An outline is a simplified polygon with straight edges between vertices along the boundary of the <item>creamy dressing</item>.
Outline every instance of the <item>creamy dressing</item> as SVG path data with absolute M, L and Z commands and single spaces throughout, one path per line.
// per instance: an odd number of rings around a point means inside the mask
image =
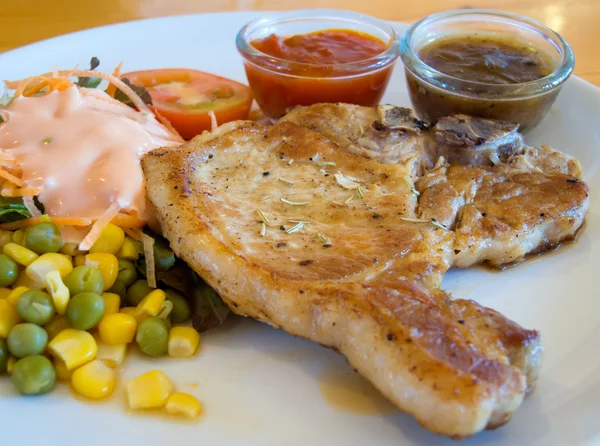
M 0 147 L 16 157 L 22 172 L 22 180 L 30 187 L 44 187 L 39 197 L 48 215 L 98 218 L 117 200 L 122 210 L 136 211 L 142 219 L 149 219 L 151 211 L 147 204 L 140 161 L 142 155 L 157 147 L 178 145 L 182 143 L 151 115 L 142 113 L 115 101 L 102 91 L 72 87 L 60 91 L 55 91 L 40 97 L 18 97 L 3 113 L 6 122 L 0 125 Z

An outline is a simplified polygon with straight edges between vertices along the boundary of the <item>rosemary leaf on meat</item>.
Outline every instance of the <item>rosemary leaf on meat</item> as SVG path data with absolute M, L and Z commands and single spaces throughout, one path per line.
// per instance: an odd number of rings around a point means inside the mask
M 364 130 L 363 126 L 359 123 L 358 122 L 359 132 L 360 130 L 360 135 L 363 136 L 364 134 Z
M 314 163 L 318 166 L 336 166 L 336 163 L 331 161 L 322 161 L 320 162 L 316 162 Z
M 434 218 L 431 219 L 431 224 L 434 226 L 439 228 L 443 230 L 448 230 L 444 225 L 440 223 Z
M 263 237 L 267 236 L 266 235 L 266 225 L 264 221 L 261 225 L 260 235 Z
M 271 197 L 267 195 L 263 196 L 260 200 L 262 202 L 268 201 Z
M 304 227 L 305 223 L 303 222 L 299 222 L 299 223 L 285 231 L 289 234 L 291 234 L 300 231 Z
M 302 206 L 307 205 L 311 203 L 310 201 L 298 202 L 291 201 L 281 197 L 280 200 L 282 202 L 289 205 L 296 206 Z
M 268 218 L 264 212 L 260 209 L 257 209 L 256 211 L 263 223 L 264 224 L 266 225 L 270 223 L 269 219 Z
M 334 175 L 337 183 L 343 188 L 352 190 L 357 188 L 361 185 L 345 176 L 340 172 L 339 172 Z
M 320 241 L 325 245 L 326 244 L 331 244 L 331 240 L 327 237 L 320 233 L 317 233 L 317 236 Z
M 415 188 L 412 182 L 406 177 L 404 177 L 404 180 L 411 190 L 411 191 L 416 197 L 420 196 L 420 194 Z
M 430 219 L 422 219 L 414 218 L 402 217 L 399 219 L 406 222 L 415 223 L 425 223 L 430 224 L 436 227 L 444 230 L 448 230 L 444 225 L 440 223 L 434 218 Z
M 279 180 L 280 181 L 288 185 L 293 186 L 296 184 L 293 181 L 280 177 Z
M 349 197 L 349 198 L 345 200 L 344 204 L 346 204 L 346 205 L 350 203 L 350 202 L 354 200 L 355 196 L 354 194 Z
M 294 163 L 294 159 L 290 159 L 287 164 L 290 165 L 292 165 Z
M 360 198 L 364 198 L 365 197 L 362 187 L 358 186 L 360 187 L 356 188 L 357 193 Z

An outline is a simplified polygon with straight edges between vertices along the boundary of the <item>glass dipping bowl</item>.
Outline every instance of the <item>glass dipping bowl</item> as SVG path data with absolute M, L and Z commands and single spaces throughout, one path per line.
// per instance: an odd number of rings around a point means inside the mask
M 508 121 L 520 124 L 520 131 L 532 130 L 545 116 L 554 102 L 563 84 L 574 70 L 574 55 L 568 43 L 558 34 L 539 22 L 516 14 L 484 9 L 464 9 L 433 14 L 413 24 L 402 37 L 400 45 L 401 56 L 404 63 L 410 97 L 418 117 L 434 122 L 442 117 L 459 113 L 486 118 Z M 424 63 L 419 57 L 419 50 L 436 40 L 456 36 L 475 34 L 484 36 L 517 38 L 546 53 L 554 59 L 556 69 L 550 74 L 534 81 L 512 84 L 490 84 L 465 80 L 442 73 Z
M 393 68 L 394 63 L 399 55 L 397 34 L 391 26 L 386 23 L 366 15 L 344 11 L 317 9 L 293 11 L 251 21 L 240 30 L 236 39 L 236 46 L 242 56 L 248 80 L 255 99 L 265 115 L 272 119 L 278 119 L 296 105 L 308 105 L 327 102 L 331 103 L 342 102 L 368 106 L 378 105 L 387 87 Z M 313 64 L 296 62 L 275 57 L 261 52 L 250 43 L 256 39 L 261 39 L 273 34 L 284 37 L 331 29 L 347 29 L 371 35 L 385 42 L 385 48 L 381 53 L 369 58 L 350 63 L 336 64 Z

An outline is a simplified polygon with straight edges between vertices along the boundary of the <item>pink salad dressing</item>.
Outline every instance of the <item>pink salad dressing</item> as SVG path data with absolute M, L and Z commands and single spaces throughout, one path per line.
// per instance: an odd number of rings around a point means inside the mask
M 140 218 L 149 219 L 151 211 L 147 204 L 140 161 L 142 155 L 157 147 L 181 144 L 153 115 L 142 113 L 115 101 L 102 91 L 71 87 L 61 91 L 55 91 L 40 97 L 19 97 L 3 112 L 6 122 L 0 125 L 0 147 L 16 157 L 22 171 L 22 180 L 30 187 L 44 187 L 39 197 L 48 215 L 99 218 L 117 199 L 122 210 L 138 212 Z

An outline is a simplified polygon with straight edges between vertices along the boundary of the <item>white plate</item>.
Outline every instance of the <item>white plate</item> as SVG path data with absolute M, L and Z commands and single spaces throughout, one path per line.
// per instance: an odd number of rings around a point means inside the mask
M 0 444 L 25 445 L 69 445 L 104 446 L 111 444 L 134 446 L 161 445 L 324 445 L 454 445 L 459 444 L 426 432 L 411 417 L 396 412 L 367 416 L 333 410 L 322 398 L 318 385 L 323 374 L 353 374 L 341 355 L 260 324 L 235 318 L 225 327 L 203 336 L 202 353 L 193 360 L 155 360 L 128 358 L 122 374 L 118 394 L 107 404 L 88 404 L 74 399 L 64 384 L 49 396 L 29 398 L 18 397 L 8 379 L 0 379 Z M 569 80 L 544 123 L 526 138 L 530 144 L 547 143 L 580 159 L 591 191 L 591 208 L 585 229 L 577 244 L 499 274 L 481 269 L 449 271 L 443 286 L 457 296 L 472 298 L 507 315 L 528 328 L 540 329 L 546 346 L 545 361 L 537 389 L 509 423 L 496 431 L 482 433 L 461 443 L 467 445 L 600 445 L 600 299 L 598 291 L 600 236 L 600 90 L 576 78 Z M 16 79 L 61 67 L 86 66 L 91 56 L 99 57 L 103 70 L 110 70 L 124 59 L 126 70 L 160 67 L 190 67 L 245 81 L 245 75 L 233 41 L 237 30 L 257 13 L 228 13 L 147 20 L 88 30 L 38 43 L 0 55 L 0 79 Z M 208 409 L 204 422 L 196 424 L 177 423 L 160 416 L 128 416 L 123 403 L 123 382 L 154 367 L 169 373 L 178 388 L 198 396 Z M 402 69 L 398 65 L 384 101 L 409 106 Z

